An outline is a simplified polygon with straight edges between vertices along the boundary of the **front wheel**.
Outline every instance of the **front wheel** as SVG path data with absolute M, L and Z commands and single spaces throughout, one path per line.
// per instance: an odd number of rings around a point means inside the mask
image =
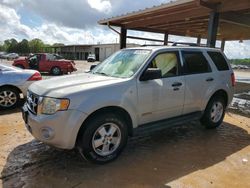
M 209 101 L 209 102 L 206 108 L 203 116 L 201 119 L 201 123 L 206 126 L 206 128 L 210 129 L 218 127 L 222 122 L 225 114 L 225 110 L 226 106 L 225 101 L 222 97 L 218 96 L 214 97 Z
M 112 161 L 117 158 L 124 148 L 127 142 L 128 136 L 128 131 L 127 126 L 123 118 L 114 114 L 108 114 L 98 115 L 93 118 L 85 125 L 86 127 L 82 134 L 80 136 L 78 140 L 78 149 L 81 155 L 86 159 L 94 163 L 101 164 L 107 163 Z
M 4 88 L 0 88 L 0 109 L 6 110 L 8 109 L 12 109 L 16 107 L 17 107 L 18 103 L 20 100 L 19 92 L 15 89 L 10 87 L 2 87 Z

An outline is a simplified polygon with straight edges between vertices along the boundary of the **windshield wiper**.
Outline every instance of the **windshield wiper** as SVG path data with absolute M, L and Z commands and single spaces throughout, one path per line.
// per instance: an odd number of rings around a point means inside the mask
M 95 74 L 99 74 L 105 76 L 111 76 L 103 72 L 92 72 Z

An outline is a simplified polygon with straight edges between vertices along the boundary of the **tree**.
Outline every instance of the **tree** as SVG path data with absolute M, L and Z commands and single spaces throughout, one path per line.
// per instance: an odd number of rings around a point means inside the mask
M 37 39 L 34 39 L 29 42 L 30 52 L 33 53 L 43 52 L 43 50 L 45 46 L 42 40 L 35 38 Z
M 17 47 L 18 43 L 16 39 L 12 38 L 11 40 L 10 38 L 10 44 L 8 50 L 8 52 L 15 53 L 13 52 L 17 52 L 18 48 Z
M 5 51 L 4 44 L 0 44 L 0 51 Z
M 30 49 L 28 40 L 24 39 L 22 41 L 18 43 L 18 53 L 22 54 L 26 54 L 30 53 Z

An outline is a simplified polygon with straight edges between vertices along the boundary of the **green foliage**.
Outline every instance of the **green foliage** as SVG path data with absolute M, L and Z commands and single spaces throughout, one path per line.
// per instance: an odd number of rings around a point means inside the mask
M 13 39 L 5 40 L 4 43 L 5 47 L 6 45 L 7 52 L 12 53 L 17 51 L 17 47 L 18 43 L 16 39 L 12 38 Z
M 0 51 L 5 51 L 9 53 L 17 53 L 21 55 L 27 55 L 30 53 L 43 53 L 41 52 L 50 53 L 54 53 L 54 51 L 53 46 L 64 46 L 64 44 L 60 43 L 56 43 L 53 45 L 45 44 L 41 39 L 36 38 L 29 41 L 25 39 L 19 42 L 15 39 L 12 38 L 12 39 L 5 40 L 3 44 L 0 43 Z
M 231 64 L 240 65 L 250 65 L 250 58 L 246 58 L 244 59 L 231 59 L 229 60 Z
M 34 39 L 30 41 L 29 44 L 30 50 L 32 53 L 36 53 L 43 52 L 43 49 L 45 45 L 44 44 L 42 40 L 38 39 Z
M 30 53 L 30 48 L 28 40 L 24 39 L 20 42 L 19 42 L 17 46 L 18 48 L 19 53 L 22 54 Z

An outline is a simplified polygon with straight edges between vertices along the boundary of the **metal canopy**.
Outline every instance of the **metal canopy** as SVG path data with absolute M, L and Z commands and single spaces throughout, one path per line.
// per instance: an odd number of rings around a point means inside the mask
M 245 40 L 250 39 L 250 0 L 180 0 L 177 1 L 132 13 L 99 21 L 99 24 L 113 26 L 118 26 L 126 30 L 126 29 L 152 32 L 194 37 L 201 38 L 212 38 L 214 32 L 215 38 L 225 41 L 226 40 Z

